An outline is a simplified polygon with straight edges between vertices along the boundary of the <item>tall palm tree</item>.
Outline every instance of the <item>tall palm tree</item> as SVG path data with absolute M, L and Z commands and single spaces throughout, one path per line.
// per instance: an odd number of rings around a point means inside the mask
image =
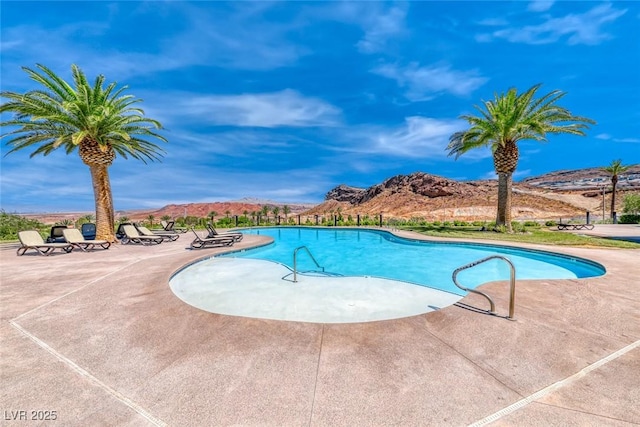
M 447 150 L 457 158 L 471 149 L 488 146 L 492 149 L 495 170 L 498 175 L 498 203 L 496 221 L 496 226 L 504 226 L 511 233 L 512 176 L 517 166 L 519 155 L 517 142 L 528 139 L 546 141 L 546 133 L 555 134 L 564 133 L 584 136 L 589 124 L 595 124 L 593 120 L 583 117 L 573 115 L 566 109 L 555 105 L 566 93 L 555 90 L 537 99 L 533 99 L 540 86 L 539 83 L 520 95 L 515 88 L 510 88 L 506 94 L 495 94 L 495 99 L 483 102 L 483 107 L 475 106 L 480 116 L 464 115 L 459 117 L 469 122 L 471 126 L 468 130 L 456 132 L 451 136 Z
M 150 226 L 153 227 L 153 222 L 155 218 L 156 217 L 152 214 L 151 214 L 147 216 L 147 220 L 148 220 Z
M 93 184 L 96 214 L 97 239 L 115 241 L 114 209 L 108 169 L 118 154 L 125 159 L 129 156 L 144 162 L 159 160 L 163 151 L 155 144 L 146 139 L 153 138 L 166 142 L 165 138 L 154 131 L 163 127 L 158 121 L 144 117 L 144 111 L 133 105 L 142 101 L 130 95 L 122 95 L 128 86 L 117 87 L 117 83 L 110 83 L 105 88 L 105 77 L 99 74 L 92 86 L 78 66 L 72 65 L 73 86 L 43 65 L 37 64 L 37 70 L 22 67 L 31 79 L 40 84 L 41 88 L 23 94 L 7 91 L 1 92 L 0 96 L 9 100 L 0 106 L 0 113 L 14 113 L 14 117 L 0 124 L 16 128 L 3 136 L 13 138 L 6 143 L 13 148 L 6 154 L 26 148 L 35 148 L 30 157 L 40 154 L 47 155 L 61 147 L 68 155 L 78 148 L 80 158 L 90 169 Z
M 606 172 L 610 175 L 612 186 L 611 211 L 611 218 L 613 218 L 615 210 L 616 193 L 616 189 L 618 181 L 619 175 L 625 172 L 630 169 L 633 165 L 622 165 L 622 161 L 619 159 L 614 161 L 608 166 L 601 169 Z

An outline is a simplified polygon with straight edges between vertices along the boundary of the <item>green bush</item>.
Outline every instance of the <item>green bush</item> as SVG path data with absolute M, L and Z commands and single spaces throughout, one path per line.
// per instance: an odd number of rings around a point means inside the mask
M 525 227 L 540 227 L 540 224 L 538 222 L 534 221 L 525 221 L 524 224 Z
M 624 205 L 623 212 L 633 214 L 640 213 L 640 194 L 629 194 L 624 196 Z
M 25 218 L 15 214 L 7 214 L 4 210 L 0 210 L 0 240 L 16 240 L 18 239 L 17 235 L 18 231 L 29 230 L 35 229 L 41 232 L 48 230 L 48 226 L 39 221 Z
M 552 227 L 557 225 L 557 222 L 553 220 L 549 220 L 545 222 L 545 226 Z
M 621 224 L 640 224 L 640 214 L 625 214 L 620 217 L 618 222 Z

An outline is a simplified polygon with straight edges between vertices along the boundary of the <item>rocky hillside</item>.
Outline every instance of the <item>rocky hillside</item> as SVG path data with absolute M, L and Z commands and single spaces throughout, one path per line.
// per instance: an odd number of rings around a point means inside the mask
M 525 179 L 520 182 L 536 187 L 555 190 L 596 190 L 601 188 L 610 184 L 610 176 L 600 168 L 587 168 L 576 170 L 565 170 L 557 171 L 538 176 Z M 618 189 L 623 190 L 636 189 L 640 189 L 640 165 L 635 165 L 619 177 Z
M 341 185 L 328 192 L 324 202 L 304 214 L 328 215 L 339 210 L 344 215 L 377 215 L 381 213 L 386 217 L 405 218 L 419 217 L 430 221 L 439 220 L 494 220 L 497 200 L 497 180 L 489 180 L 461 182 L 421 172 L 395 176 L 369 188 L 359 188 Z M 588 209 L 596 215 L 601 211 L 602 199 L 582 190 L 572 192 L 567 188 L 562 195 L 540 184 L 547 183 L 547 178 L 532 183 L 524 182 L 514 184 L 512 213 L 515 219 L 553 219 L 583 216 Z M 589 175 L 585 173 L 565 176 L 561 180 L 566 181 L 586 179 Z M 605 205 L 608 209 L 610 195 L 606 195 Z

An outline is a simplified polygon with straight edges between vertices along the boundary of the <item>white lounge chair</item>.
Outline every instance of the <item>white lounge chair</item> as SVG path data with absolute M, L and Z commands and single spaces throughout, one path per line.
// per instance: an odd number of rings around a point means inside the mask
M 28 249 L 33 249 L 42 255 L 49 255 L 56 249 L 60 249 L 67 253 L 71 252 L 73 249 L 73 245 L 66 243 L 46 243 L 38 231 L 34 230 L 26 230 L 24 231 L 18 231 L 18 237 L 22 246 L 17 249 L 17 255 L 22 256 Z
M 63 230 L 63 235 L 66 241 L 75 247 L 81 249 L 82 251 L 93 250 L 97 245 L 104 249 L 108 249 L 112 243 L 104 240 L 85 240 L 85 239 L 80 230 L 73 228 L 68 228 Z
M 159 236 L 163 238 L 163 240 L 169 241 L 173 241 L 177 240 L 180 236 L 176 233 L 160 232 L 153 232 L 146 227 L 138 225 L 135 225 L 135 227 L 142 236 Z
M 125 244 L 132 243 L 145 245 L 158 244 L 163 242 L 162 236 L 144 236 L 139 234 L 137 229 L 132 225 L 125 225 L 122 227 L 125 234 L 120 243 Z
M 192 232 L 194 233 L 195 237 L 190 246 L 193 249 L 200 249 L 208 247 L 215 247 L 232 246 L 235 242 L 234 236 L 229 236 L 211 237 L 201 238 L 193 228 L 191 228 Z

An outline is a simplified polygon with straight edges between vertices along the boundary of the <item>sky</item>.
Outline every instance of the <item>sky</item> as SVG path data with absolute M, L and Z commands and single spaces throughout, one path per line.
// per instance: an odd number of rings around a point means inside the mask
M 39 88 L 20 67 L 44 64 L 66 80 L 71 80 L 71 63 L 79 66 L 92 82 L 99 73 L 140 99 L 146 116 L 160 121 L 167 141 L 162 162 L 145 164 L 134 159 L 117 158 L 109 170 L 116 210 L 159 208 L 168 204 L 224 201 L 254 198 L 288 203 L 321 202 L 328 191 L 340 184 L 367 188 L 395 175 L 420 171 L 459 180 L 495 178 L 490 150 L 481 148 L 455 159 L 445 150 L 452 133 L 469 128 L 460 115 L 477 113 L 474 107 L 514 87 L 521 91 L 541 83 L 540 95 L 557 89 L 567 93 L 558 105 L 596 121 L 585 136 L 549 135 L 548 142 L 522 141 L 515 181 L 553 171 L 605 166 L 620 158 L 624 164 L 640 163 L 640 2 L 550 1 L 297 2 L 220 2 L 128 1 L 66 2 L 2 1 L 0 8 L 1 91 L 25 92 Z M 28 149 L 7 155 L 7 137 L 2 137 L 0 208 L 7 212 L 56 212 L 93 211 L 94 199 L 89 170 L 75 153 L 56 152 L 30 158 Z

